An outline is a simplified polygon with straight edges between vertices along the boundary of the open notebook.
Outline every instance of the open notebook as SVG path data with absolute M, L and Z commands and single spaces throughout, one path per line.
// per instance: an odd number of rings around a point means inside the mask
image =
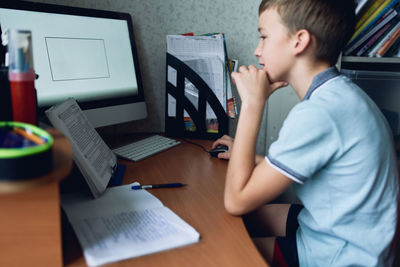
M 89 266 L 95 266 L 169 249 L 194 243 L 199 241 L 199 233 L 164 205 L 161 201 L 145 190 L 132 190 L 130 185 L 119 186 L 107 188 L 108 183 L 113 175 L 117 160 L 115 155 L 108 147 L 90 123 L 74 99 L 69 99 L 45 111 L 53 125 L 69 139 L 72 145 L 74 159 L 90 188 L 92 195 L 85 192 L 62 194 L 62 205 L 82 247 L 84 256 Z
M 62 195 L 62 205 L 83 249 L 84 258 L 89 266 L 96 266 L 125 259 L 170 249 L 198 242 L 200 237 L 199 233 L 168 208 L 157 198 L 145 190 L 132 190 L 130 184 L 106 189 L 102 196 L 96 199 L 85 193 L 75 193 Z

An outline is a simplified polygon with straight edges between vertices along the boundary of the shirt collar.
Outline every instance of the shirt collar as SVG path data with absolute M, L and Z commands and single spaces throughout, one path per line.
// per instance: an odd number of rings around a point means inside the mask
M 318 74 L 314 77 L 310 86 L 303 100 L 308 100 L 311 96 L 313 92 L 317 89 L 323 84 L 327 81 L 335 77 L 340 75 L 340 73 L 337 69 L 336 67 L 331 67 L 327 69 Z

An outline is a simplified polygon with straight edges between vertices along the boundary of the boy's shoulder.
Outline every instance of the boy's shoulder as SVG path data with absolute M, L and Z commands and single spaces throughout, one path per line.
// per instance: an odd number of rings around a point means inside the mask
M 346 76 L 340 73 L 335 69 L 331 69 L 315 79 L 312 84 L 303 100 L 294 107 L 289 114 L 288 119 L 306 123 L 306 126 L 310 124 L 309 119 L 320 122 L 325 121 L 331 121 L 337 128 L 348 123 L 359 121 L 360 124 L 366 126 L 371 117 L 378 121 L 382 119 L 377 115 L 381 113 L 378 107 L 362 89 L 350 79 Z

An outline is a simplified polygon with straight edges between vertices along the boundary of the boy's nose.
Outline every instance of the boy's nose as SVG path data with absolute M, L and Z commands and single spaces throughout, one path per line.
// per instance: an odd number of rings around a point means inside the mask
M 254 54 L 258 59 L 261 55 L 261 42 L 259 42 L 254 52 Z

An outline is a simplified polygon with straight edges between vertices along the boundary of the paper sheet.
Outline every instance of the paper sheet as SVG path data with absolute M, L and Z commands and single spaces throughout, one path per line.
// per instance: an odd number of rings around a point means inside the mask
M 107 189 L 103 195 L 96 199 L 82 193 L 77 193 L 62 195 L 62 205 L 83 249 L 84 256 L 89 266 L 96 266 L 111 262 L 161 251 L 198 242 L 200 236 L 198 232 L 165 206 L 155 197 L 145 190 L 131 190 L 131 184 Z
M 175 56 L 196 72 L 207 84 L 217 97 L 225 111 L 226 109 L 226 80 L 225 57 L 224 42 L 223 37 L 219 35 L 211 36 L 193 36 L 167 35 L 167 52 Z M 168 68 L 168 81 L 174 84 L 172 81 L 174 76 L 173 69 Z M 210 107 L 207 107 L 206 119 L 215 119 L 215 115 L 209 111 Z M 185 84 L 185 93 L 191 90 L 191 82 Z M 169 115 L 174 116 L 172 109 Z M 188 117 L 187 112 L 183 116 Z M 174 104 L 169 101 L 169 105 Z M 192 96 L 196 97 L 191 91 Z

